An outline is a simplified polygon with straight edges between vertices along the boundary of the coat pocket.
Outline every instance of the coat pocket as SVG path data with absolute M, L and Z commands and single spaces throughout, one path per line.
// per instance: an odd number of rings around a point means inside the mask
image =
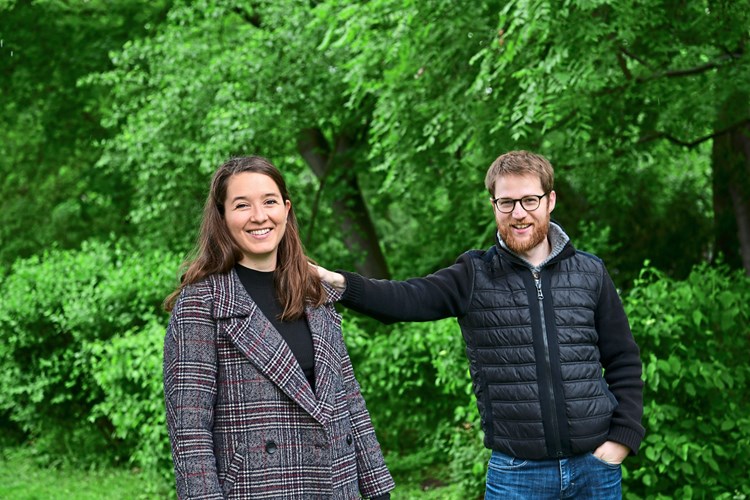
M 246 458 L 246 446 L 243 444 L 239 444 L 236 449 L 229 464 L 222 486 L 222 490 L 225 497 L 229 494 L 240 472 L 243 468 Z

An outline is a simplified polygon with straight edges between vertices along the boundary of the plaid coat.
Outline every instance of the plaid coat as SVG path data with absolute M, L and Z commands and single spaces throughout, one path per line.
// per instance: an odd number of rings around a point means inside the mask
M 168 427 L 179 498 L 221 498 L 296 499 L 325 498 L 346 499 L 381 495 L 393 489 L 394 483 L 387 469 L 342 337 L 340 317 L 330 302 L 319 308 L 307 307 L 306 317 L 312 336 L 314 350 L 316 389 L 314 394 L 290 348 L 252 300 L 233 270 L 227 274 L 215 275 L 184 289 L 175 306 L 166 333 L 164 349 L 164 387 Z M 326 286 L 330 300 L 337 300 L 336 292 Z

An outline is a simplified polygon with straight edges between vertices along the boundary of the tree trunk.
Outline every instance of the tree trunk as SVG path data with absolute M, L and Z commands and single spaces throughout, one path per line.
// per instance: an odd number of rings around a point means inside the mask
M 737 268 L 743 267 L 750 276 L 750 123 L 746 120 L 750 109 L 750 100 L 746 94 L 734 94 L 724 105 L 720 111 L 716 130 L 724 129 L 731 123 L 742 123 L 714 139 L 712 152 L 715 241 L 716 251 L 724 256 L 725 261 L 731 266 Z
M 381 250 L 377 234 L 360 189 L 352 157 L 356 149 L 356 137 L 352 134 L 342 133 L 336 137 L 333 149 L 319 129 L 308 129 L 301 132 L 298 142 L 298 150 L 321 183 L 321 191 L 326 184 L 336 183 L 336 190 L 344 193 L 333 201 L 333 208 L 340 227 L 342 239 L 351 253 L 360 256 L 355 265 L 357 272 L 365 276 L 377 278 L 389 278 L 390 276 L 385 258 Z

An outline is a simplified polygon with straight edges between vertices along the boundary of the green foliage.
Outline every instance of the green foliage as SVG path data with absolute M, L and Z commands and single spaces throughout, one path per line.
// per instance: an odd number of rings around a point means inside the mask
M 479 493 L 483 487 L 488 455 L 483 446 L 483 436 L 464 351 L 465 346 L 457 323 L 452 319 L 435 322 L 404 324 L 383 326 L 353 313 L 345 313 L 344 328 L 346 341 L 382 447 L 389 455 L 393 454 L 397 457 L 410 456 L 418 449 L 421 457 L 419 467 L 425 467 L 432 463 L 448 463 L 451 483 L 460 485 L 462 491 Z M 405 459 L 397 459 L 400 464 Z
M 89 81 L 112 93 L 115 101 L 104 123 L 118 134 L 107 142 L 98 166 L 119 177 L 126 177 L 134 192 L 129 219 L 135 224 L 140 239 L 154 246 L 166 245 L 183 249 L 192 244 L 194 231 L 211 173 L 228 156 L 243 154 L 261 154 L 270 158 L 286 173 L 293 192 L 313 194 L 317 187 L 293 181 L 303 165 L 295 144 L 302 130 L 318 127 L 327 132 L 350 125 L 352 112 L 343 106 L 344 87 L 335 69 L 334 57 L 344 58 L 340 51 L 319 51 L 316 46 L 323 35 L 322 27 L 311 24 L 316 12 L 303 4 L 266 2 L 251 8 L 240 2 L 178 2 L 153 37 L 128 43 L 114 58 L 115 69 Z
M 112 424 L 114 436 L 129 455 L 129 464 L 138 466 L 149 480 L 152 488 L 172 483 L 172 462 L 163 402 L 162 355 L 165 328 L 164 316 L 148 318 L 147 324 L 107 340 L 97 342 L 92 349 L 94 357 L 92 374 L 103 394 L 102 400 L 91 409 L 89 420 L 105 419 Z
M 436 432 L 440 421 L 452 421 L 458 397 L 466 406 L 471 402 L 470 383 L 461 335 L 454 320 L 415 324 L 399 324 L 387 327 L 345 311 L 344 336 L 352 357 L 356 372 L 378 431 L 378 436 L 382 446 L 390 450 L 402 452 L 414 449 Z
M 176 281 L 177 258 L 164 252 L 132 253 L 120 246 L 89 242 L 79 251 L 54 250 L 16 263 L 3 283 L 3 300 L 0 309 L 0 411 L 51 457 L 75 456 L 86 464 L 104 458 L 115 461 L 130 460 L 150 466 L 166 459 L 150 457 L 144 446 L 149 445 L 163 451 L 163 430 L 156 426 L 163 422 L 159 379 L 161 354 L 157 335 L 159 320 L 166 324 L 166 316 L 160 310 L 161 301 Z M 142 423 L 147 423 L 151 428 L 141 429 Z
M 111 66 L 108 52 L 118 50 L 126 40 L 143 35 L 147 21 L 159 18 L 166 2 L 135 0 L 113 2 L 98 0 L 82 2 L 63 2 L 55 0 L 0 2 L 0 77 L 2 84 L 0 95 L 0 250 L 0 273 L 17 258 L 38 254 L 54 245 L 63 248 L 74 248 L 91 236 L 105 237 L 111 232 L 127 234 L 129 229 L 122 221 L 129 205 L 128 192 L 119 178 L 94 167 L 100 152 L 98 142 L 109 134 L 100 124 L 102 109 L 106 108 L 107 95 L 79 85 L 79 80 L 89 73 L 103 71 Z
M 180 254 L 193 243 L 211 172 L 225 157 L 254 152 L 271 157 L 285 172 L 309 254 L 328 267 L 354 268 L 363 257 L 345 245 L 332 205 L 351 189 L 343 180 L 355 177 L 393 276 L 401 278 L 425 274 L 450 263 L 467 248 L 486 248 L 493 241 L 494 225 L 482 180 L 487 165 L 505 150 L 527 148 L 546 154 L 556 167 L 558 204 L 554 214 L 581 248 L 603 256 L 618 285 L 628 291 L 647 257 L 653 263 L 624 297 L 645 360 L 647 437 L 640 457 L 626 461 L 629 497 L 723 497 L 748 493 L 743 450 L 748 448 L 747 362 L 740 357 L 748 351 L 747 280 L 720 267 L 693 266 L 714 256 L 712 219 L 716 163 L 710 138 L 732 123 L 721 123 L 721 108 L 733 119 L 746 121 L 750 71 L 747 49 L 750 3 L 691 0 L 675 6 L 656 2 L 539 0 L 480 1 L 408 0 L 287 2 L 95 0 L 81 2 L 0 0 L 0 339 L 0 425 L 4 445 L 29 436 L 48 460 L 67 454 L 89 463 L 107 460 L 133 463 L 163 476 L 170 474 L 161 406 L 160 336 L 166 319 L 157 306 L 172 285 Z M 347 313 L 344 329 L 383 446 L 410 467 L 447 465 L 451 481 L 469 496 L 482 490 L 486 460 L 459 331 L 454 321 L 385 327 Z M 296 141 L 311 128 L 346 159 L 321 180 Z M 90 243 L 76 251 L 82 241 L 111 235 L 119 244 Z
M 692 10 L 697 22 L 686 25 L 659 7 L 653 17 L 637 15 L 638 6 L 619 2 L 582 3 L 535 1 L 449 3 L 440 1 L 318 2 L 313 5 L 264 3 L 248 8 L 243 3 L 206 1 L 196 3 L 178 2 L 150 37 L 134 40 L 113 56 L 114 69 L 86 80 L 96 89 L 113 97 L 104 123 L 114 136 L 106 140 L 98 166 L 133 190 L 127 217 L 141 244 L 186 249 L 190 244 L 210 173 L 226 156 L 256 152 L 270 157 L 292 177 L 292 193 L 305 193 L 300 212 L 309 252 L 330 267 L 354 268 L 362 257 L 338 243 L 342 238 L 330 207 L 349 187 L 341 180 L 355 174 L 393 276 L 423 274 L 449 263 L 464 249 L 486 247 L 493 234 L 492 213 L 482 181 L 485 169 L 497 155 L 510 149 L 531 148 L 548 155 L 558 170 L 559 203 L 555 215 L 574 237 L 594 224 L 610 231 L 603 255 L 620 287 L 628 287 L 646 257 L 673 276 L 685 277 L 695 263 L 712 254 L 710 143 L 698 139 L 711 135 L 717 106 L 747 79 L 747 56 L 728 57 L 715 73 L 697 69 L 694 78 L 665 77 L 666 70 L 697 67 L 725 53 L 717 27 L 726 24 L 735 38 L 748 24 L 717 11 Z M 297 140 L 308 130 L 320 130 L 331 150 L 346 149 L 348 166 L 333 165 L 333 173 L 320 181 L 306 168 Z M 710 98 L 695 102 L 704 87 L 710 90 Z M 670 252 L 677 239 L 683 252 Z M 320 191 L 321 205 L 311 205 Z
M 750 495 L 750 482 L 746 473 L 750 468 L 750 459 L 746 452 L 750 447 L 750 373 L 747 355 L 750 350 L 750 278 L 723 266 L 711 267 L 703 265 L 696 267 L 686 281 L 674 281 L 652 267 L 646 267 L 625 302 L 631 325 L 640 347 L 644 364 L 645 393 L 644 424 L 648 432 L 638 458 L 626 460 L 629 477 L 625 482 L 629 496 L 643 498 L 734 498 L 735 493 Z

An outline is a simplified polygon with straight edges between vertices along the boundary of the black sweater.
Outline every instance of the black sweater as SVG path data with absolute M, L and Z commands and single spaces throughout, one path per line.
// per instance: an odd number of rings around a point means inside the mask
M 290 348 L 314 391 L 315 387 L 314 366 L 314 353 L 311 333 L 304 316 L 294 321 L 281 321 L 279 317 L 283 310 L 275 291 L 274 272 L 263 272 L 251 269 L 237 264 L 235 268 L 239 278 L 249 295 L 267 318 L 277 330 Z

